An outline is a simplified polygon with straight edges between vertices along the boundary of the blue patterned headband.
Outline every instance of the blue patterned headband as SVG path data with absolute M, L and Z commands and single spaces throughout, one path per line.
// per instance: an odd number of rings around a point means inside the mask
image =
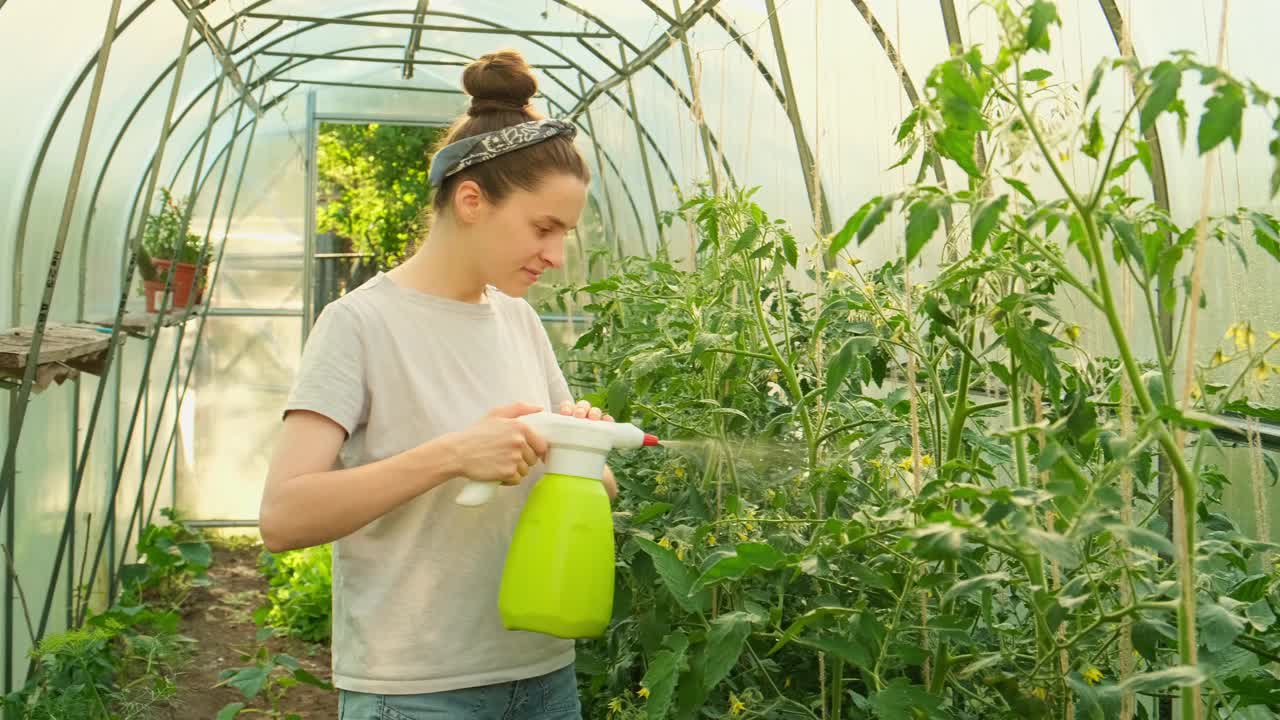
M 441 148 L 433 158 L 429 173 L 430 185 L 439 187 L 447 177 L 467 168 L 507 153 L 559 136 L 565 136 L 571 139 L 576 135 L 577 127 L 568 122 L 556 119 L 544 119 L 526 122 L 494 131 L 465 138 Z

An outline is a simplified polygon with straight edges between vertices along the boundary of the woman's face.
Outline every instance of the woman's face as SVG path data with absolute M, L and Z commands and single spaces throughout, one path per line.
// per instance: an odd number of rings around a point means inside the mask
M 534 192 L 515 189 L 499 204 L 488 203 L 482 196 L 472 210 L 471 234 L 478 253 L 476 257 L 487 282 L 512 297 L 523 297 L 546 269 L 560 267 L 564 260 L 564 242 L 566 234 L 575 228 L 586 203 L 587 187 L 582 180 L 570 174 L 556 173 L 545 178 Z M 460 194 L 466 196 L 466 191 L 460 187 Z

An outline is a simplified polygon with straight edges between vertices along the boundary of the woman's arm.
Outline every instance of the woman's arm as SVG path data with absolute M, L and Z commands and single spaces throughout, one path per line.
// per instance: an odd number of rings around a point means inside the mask
M 323 415 L 308 411 L 295 411 L 288 415 L 270 464 L 260 510 L 259 528 L 267 549 L 274 552 L 322 544 L 344 537 L 414 497 L 439 485 L 458 474 L 457 460 L 444 435 L 422 447 L 373 463 L 353 468 L 334 470 L 333 466 L 347 434 L 342 427 Z
M 346 436 L 344 428 L 326 416 L 310 411 L 292 411 L 287 417 L 269 469 L 260 510 L 259 529 L 268 550 L 275 552 L 321 544 L 342 538 L 415 497 L 461 474 L 478 481 L 520 482 L 538 458 L 546 456 L 546 443 L 516 418 L 540 410 L 533 406 L 517 404 L 493 410 L 487 417 L 464 431 L 443 435 L 398 455 L 354 468 L 332 469 Z

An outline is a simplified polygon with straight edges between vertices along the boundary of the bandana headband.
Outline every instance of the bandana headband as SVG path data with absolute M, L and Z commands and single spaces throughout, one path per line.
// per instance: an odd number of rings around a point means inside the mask
M 436 153 L 432 161 L 429 173 L 430 185 L 438 187 L 451 175 L 482 162 L 559 136 L 565 136 L 571 139 L 576 135 L 577 129 L 573 124 L 557 119 L 544 119 L 522 123 L 494 131 L 465 138 L 445 146 Z

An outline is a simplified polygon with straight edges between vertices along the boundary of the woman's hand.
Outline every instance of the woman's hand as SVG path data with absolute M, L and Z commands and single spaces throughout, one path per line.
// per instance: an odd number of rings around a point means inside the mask
M 612 417 L 606 414 L 599 408 L 592 406 L 590 402 L 586 400 L 582 400 L 575 403 L 571 401 L 566 401 L 562 403 L 559 409 L 560 414 L 595 420 L 602 420 L 608 422 L 615 421 Z
M 560 414 L 608 422 L 614 422 L 614 418 L 604 412 L 599 408 L 592 406 L 589 401 L 583 400 L 576 403 L 569 401 L 563 402 L 559 408 Z M 617 488 L 616 479 L 611 469 L 606 465 L 603 470 L 602 482 L 611 501 L 617 497 Z
M 481 482 L 500 482 L 510 485 L 519 484 L 540 459 L 546 459 L 547 443 L 527 425 L 519 421 L 519 417 L 542 411 L 539 407 L 522 403 L 516 403 L 494 409 L 480 421 L 454 435 L 452 445 L 457 458 L 469 479 Z

